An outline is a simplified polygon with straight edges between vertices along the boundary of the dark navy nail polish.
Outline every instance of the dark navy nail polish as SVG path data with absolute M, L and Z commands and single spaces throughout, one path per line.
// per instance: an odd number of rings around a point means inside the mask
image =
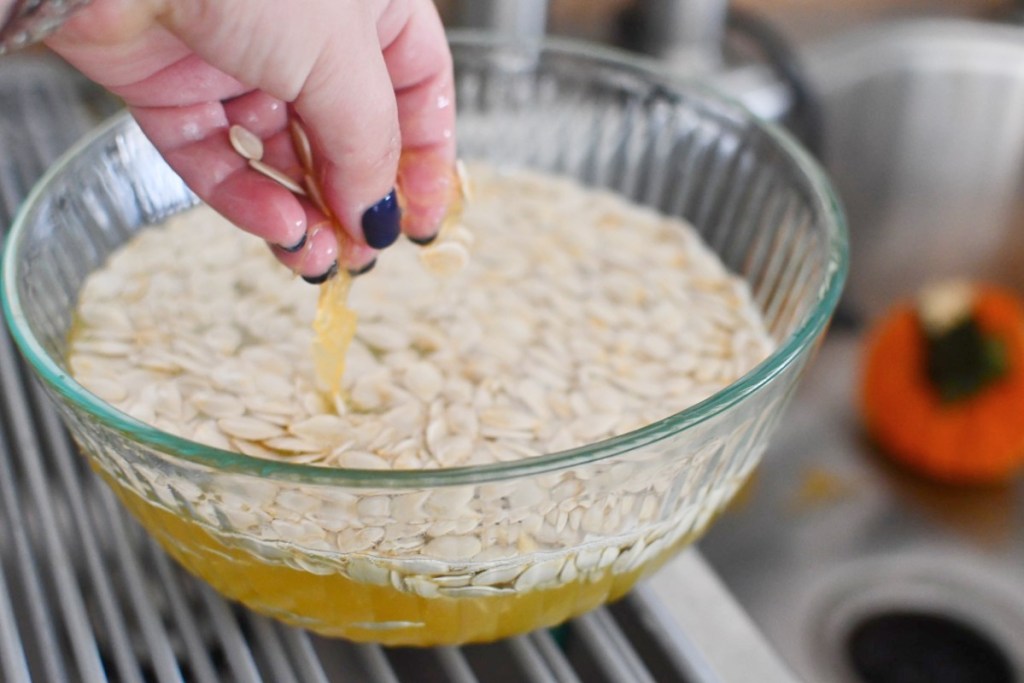
M 361 222 L 364 236 L 367 244 L 372 248 L 381 249 L 388 247 L 396 241 L 400 233 L 400 226 L 401 212 L 397 199 L 396 193 L 393 188 L 386 196 L 364 212 Z
M 336 260 L 326 272 L 318 276 L 309 276 L 303 275 L 301 278 L 310 284 L 318 285 L 323 283 L 335 276 L 338 272 L 338 264 Z
M 295 253 L 302 249 L 305 245 L 307 241 L 307 235 L 304 231 L 299 241 L 295 245 L 291 246 L 287 246 L 279 245 L 282 250 L 287 253 Z
M 355 277 L 370 272 L 374 268 L 377 263 L 377 259 L 375 258 L 361 267 L 357 269 L 349 269 L 348 271 L 351 276 Z
M 430 244 L 436 240 L 439 234 L 440 233 L 435 233 L 427 237 L 411 237 L 407 238 L 414 243 L 420 246 L 426 246 Z

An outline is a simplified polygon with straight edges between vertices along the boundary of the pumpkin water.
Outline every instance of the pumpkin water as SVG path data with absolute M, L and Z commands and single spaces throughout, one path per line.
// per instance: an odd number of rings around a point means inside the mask
M 335 572 L 323 573 L 289 565 L 288 561 L 272 562 L 253 554 L 235 539 L 220 534 L 183 517 L 162 510 L 105 476 L 123 503 L 166 550 L 190 572 L 204 579 L 222 594 L 258 612 L 326 636 L 390 645 L 431 646 L 491 641 L 558 624 L 625 595 L 637 581 L 656 570 L 701 533 L 696 528 L 637 567 L 625 573 L 615 573 L 611 567 L 554 587 L 539 587 L 529 591 L 465 597 L 423 597 L 385 585 L 365 583 Z

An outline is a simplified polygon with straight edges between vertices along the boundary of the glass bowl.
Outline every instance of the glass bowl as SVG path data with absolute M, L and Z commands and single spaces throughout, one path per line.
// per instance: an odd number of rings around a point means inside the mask
M 197 203 L 195 198 L 159 157 L 129 116 L 118 116 L 68 153 L 32 192 L 11 231 L 3 263 L 3 304 L 11 332 L 92 466 L 169 554 L 225 595 L 264 613 L 329 636 L 392 644 L 436 645 L 491 640 L 558 623 L 626 593 L 636 581 L 700 535 L 754 468 L 834 310 L 846 272 L 847 249 L 842 214 L 823 174 L 788 136 L 698 87 L 678 85 L 645 64 L 608 51 L 557 43 L 526 51 L 471 35 L 454 37 L 461 157 L 555 171 L 690 220 L 729 268 L 745 279 L 778 347 L 764 362 L 704 402 L 630 433 L 578 448 L 510 463 L 426 471 L 345 470 L 266 461 L 197 444 L 138 422 L 89 393 L 69 376 L 65 355 L 77 295 L 85 277 L 135 233 Z M 429 549 L 468 542 L 472 552 L 454 562 Z M 477 512 L 485 501 L 490 511 L 484 520 Z M 451 540 L 425 545 L 426 536 Z

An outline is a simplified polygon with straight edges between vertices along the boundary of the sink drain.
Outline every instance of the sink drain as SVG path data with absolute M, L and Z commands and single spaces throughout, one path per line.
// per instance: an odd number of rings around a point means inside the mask
M 1006 577 L 975 561 L 964 561 L 947 552 L 918 552 L 853 561 L 818 577 L 808 592 L 808 599 L 797 608 L 801 654 L 795 667 L 815 683 L 1024 683 L 1024 584 L 1016 577 Z
M 846 650 L 850 666 L 857 677 L 865 683 L 1012 683 L 1017 681 L 1012 665 L 1000 647 L 987 635 L 968 623 L 938 613 L 919 611 L 895 611 L 868 616 L 852 627 L 846 641 Z

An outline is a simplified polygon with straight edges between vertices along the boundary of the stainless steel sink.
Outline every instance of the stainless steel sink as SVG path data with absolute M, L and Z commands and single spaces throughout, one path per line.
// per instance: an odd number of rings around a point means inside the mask
M 1024 290 L 1024 91 L 1024 27 L 963 21 L 933 20 L 890 25 L 842 38 L 807 52 L 805 60 L 813 83 L 823 101 L 826 165 L 838 187 L 850 217 L 853 269 L 847 290 L 848 300 L 869 315 L 931 278 L 964 275 L 994 279 Z
M 932 484 L 885 464 L 866 441 L 858 423 L 854 400 L 865 324 L 886 306 L 933 278 L 958 275 L 997 281 L 1024 290 L 1024 28 L 957 21 L 921 21 L 873 28 L 802 52 L 824 110 L 824 160 L 849 214 L 852 249 L 851 277 L 844 304 L 849 315 L 829 336 L 745 497 L 716 524 L 700 548 L 781 654 L 808 681 L 831 683 L 860 681 L 850 654 L 850 637 L 866 619 L 878 614 L 930 614 L 968 627 L 1000 653 L 1015 681 L 1024 680 L 1024 481 L 1004 488 L 961 490 Z
M 941 614 L 973 628 L 1003 654 L 1017 681 L 1024 680 L 1024 484 L 989 490 L 957 490 L 931 485 L 885 464 L 865 442 L 857 424 L 853 400 L 863 321 L 931 276 L 957 273 L 996 279 L 1024 289 L 1024 51 L 1024 29 L 959 22 L 917 22 L 876 29 L 806 49 L 802 52 L 825 111 L 825 160 L 850 214 L 854 264 L 845 307 L 851 314 L 828 338 L 750 487 L 701 544 L 701 551 L 770 641 L 804 679 L 818 683 L 851 683 L 857 679 L 847 653 L 848 636 L 869 616 L 901 610 Z M 0 522 L 0 541 L 20 540 L 23 548 L 0 559 L 37 556 L 44 561 L 20 563 L 13 574 L 0 567 L 0 672 L 18 670 L 22 638 L 57 646 L 31 665 L 81 671 L 81 662 L 95 666 L 97 681 L 107 669 L 132 673 L 141 665 L 129 648 L 101 662 L 89 640 L 59 637 L 50 630 L 75 627 L 86 633 L 98 608 L 105 624 L 121 624 L 129 641 L 140 607 L 111 590 L 104 564 L 90 565 L 89 577 L 65 576 L 64 565 L 50 560 L 54 547 L 38 545 L 53 534 L 17 536 L 12 515 L 9 528 Z M 660 633 L 659 658 L 687 655 L 686 663 L 668 662 L 691 680 L 765 681 L 786 679 L 731 600 L 691 553 L 637 595 L 650 633 Z M 214 640 L 223 641 L 224 666 L 240 680 L 326 680 L 325 660 L 349 657 L 366 679 L 398 680 L 390 667 L 403 656 L 323 645 L 228 608 L 203 592 L 198 607 L 177 605 L 156 616 L 175 620 L 169 630 L 191 633 L 193 611 L 214 614 Z M 53 418 L 37 406 L 36 395 L 22 380 L 8 348 L 0 342 L 0 363 L 8 399 L 0 401 L 0 447 L 8 423 L 18 425 L 26 448 L 0 448 L 0 482 L 23 482 L 4 468 L 43 462 L 48 476 L 68 472 L 62 484 L 75 491 L 88 474 L 75 468 L 67 444 L 54 436 Z M 537 680 L 577 680 L 544 634 L 532 640 L 507 643 L 492 661 L 509 662 L 509 677 L 526 666 Z M 718 84 L 771 117 L 786 107 L 786 92 L 760 69 L 728 73 Z M 24 142 L 41 164 L 77 133 L 87 115 L 57 96 L 69 89 L 40 88 L 46 110 L 61 123 L 62 137 L 30 136 Z M 600 614 L 581 626 L 604 680 L 638 681 L 628 648 L 611 648 L 593 633 L 622 632 Z M 186 577 L 169 574 L 161 555 L 144 546 L 118 552 L 123 571 L 141 581 L 151 560 L 160 570 L 153 592 L 171 595 L 191 585 Z M 418 680 L 472 680 L 460 650 L 431 652 L 429 666 L 410 669 Z M 11 487 L 0 498 L 10 510 L 50 507 L 42 468 L 30 488 Z M 29 179 L 0 172 L 0 214 L 13 209 Z M 30 601 L 38 592 L 53 608 L 5 609 L 9 589 Z M 173 680 L 179 653 L 146 641 L 165 655 L 159 680 Z M 49 459 L 44 460 L 29 418 L 48 424 Z M 206 661 L 201 647 L 187 653 L 190 662 Z M 715 675 L 702 676 L 703 663 L 717 664 Z M 104 508 L 105 527 L 121 517 Z M 57 586 L 55 596 L 45 597 L 42 586 Z M 62 520 L 90 528 L 91 520 Z M 71 608 L 89 594 L 80 613 Z

